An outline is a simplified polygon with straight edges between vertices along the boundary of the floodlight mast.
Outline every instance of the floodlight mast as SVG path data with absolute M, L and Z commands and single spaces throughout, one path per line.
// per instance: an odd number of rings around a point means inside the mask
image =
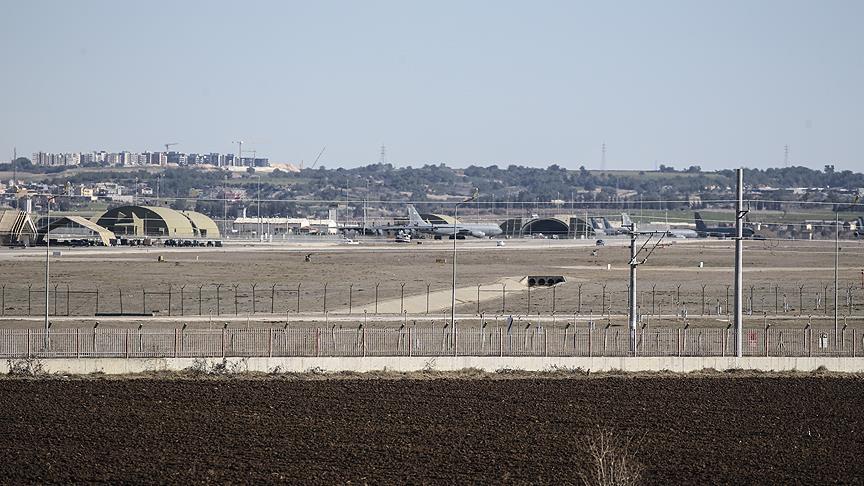
M 453 241 L 452 276 L 451 303 L 451 331 L 453 334 L 454 343 L 455 343 L 456 333 L 455 304 L 456 306 L 456 265 L 457 247 L 456 243 L 458 231 L 457 225 L 458 211 L 459 206 L 476 200 L 479 196 L 479 192 L 477 188 L 475 188 L 471 196 L 455 204 L 454 209 L 453 234 L 452 233 Z

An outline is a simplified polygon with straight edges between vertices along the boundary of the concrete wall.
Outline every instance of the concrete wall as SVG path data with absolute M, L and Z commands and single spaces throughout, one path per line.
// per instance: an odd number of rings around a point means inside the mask
M 736 358 L 704 357 L 640 357 L 636 358 L 610 357 L 599 358 L 573 357 L 326 357 L 311 358 L 227 358 L 224 364 L 228 369 L 239 372 L 306 372 L 311 370 L 331 372 L 347 371 L 362 372 L 387 370 L 405 372 L 425 370 L 454 371 L 471 368 L 492 372 L 503 369 L 531 371 L 546 371 L 556 369 L 581 369 L 596 372 L 617 370 L 633 372 L 650 371 L 688 372 L 709 369 L 719 370 L 742 369 L 764 371 L 812 371 L 822 367 L 828 371 L 858 373 L 864 372 L 864 358 L 824 358 L 756 357 Z M 47 373 L 76 374 L 102 373 L 109 374 L 123 374 L 159 371 L 178 371 L 194 367 L 221 365 L 222 358 L 195 359 L 191 358 L 83 358 L 79 359 L 51 358 L 38 361 Z M 16 360 L 8 360 L 7 365 L 11 367 Z

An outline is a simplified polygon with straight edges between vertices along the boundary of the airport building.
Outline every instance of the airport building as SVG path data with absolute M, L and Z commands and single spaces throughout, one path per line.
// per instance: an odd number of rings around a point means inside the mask
M 291 218 L 285 217 L 263 217 L 259 218 L 242 216 L 237 218 L 233 221 L 233 231 L 242 234 L 259 234 L 276 236 L 290 234 L 308 234 L 331 235 L 338 233 L 338 225 L 334 220 L 330 219 Z

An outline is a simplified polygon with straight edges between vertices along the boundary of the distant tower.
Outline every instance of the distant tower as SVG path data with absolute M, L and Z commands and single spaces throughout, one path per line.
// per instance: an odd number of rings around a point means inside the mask
M 13 147 L 13 155 L 12 164 L 13 172 L 12 185 L 17 189 L 17 147 Z M 15 201 L 15 209 L 19 209 L 19 205 L 17 196 L 16 194 Z
M 605 141 L 601 146 L 601 171 L 605 171 L 606 169 L 606 146 Z
M 386 146 L 382 144 L 380 150 L 380 161 L 379 159 L 380 164 L 387 164 Z
M 784 146 L 784 167 L 789 167 L 789 148 L 788 144 Z

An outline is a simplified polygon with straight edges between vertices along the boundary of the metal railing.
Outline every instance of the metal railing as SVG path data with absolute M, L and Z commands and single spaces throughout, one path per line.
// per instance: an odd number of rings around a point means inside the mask
M 88 329 L 30 330 L 0 329 L 0 358 L 85 358 L 108 357 L 133 358 L 182 357 L 312 357 L 421 356 L 540 356 L 563 357 L 659 356 L 731 356 L 734 352 L 734 331 L 730 329 L 704 328 L 668 328 L 637 330 L 634 347 L 627 329 L 549 328 L 538 326 L 516 330 L 493 326 L 477 327 L 438 328 L 415 325 L 395 329 L 358 327 L 354 328 L 220 329 L 170 329 L 166 330 Z M 745 329 L 742 339 L 744 356 L 828 357 L 859 357 L 864 343 L 864 333 L 851 329 L 841 329 L 835 338 L 833 329 L 811 328 L 800 329 Z

